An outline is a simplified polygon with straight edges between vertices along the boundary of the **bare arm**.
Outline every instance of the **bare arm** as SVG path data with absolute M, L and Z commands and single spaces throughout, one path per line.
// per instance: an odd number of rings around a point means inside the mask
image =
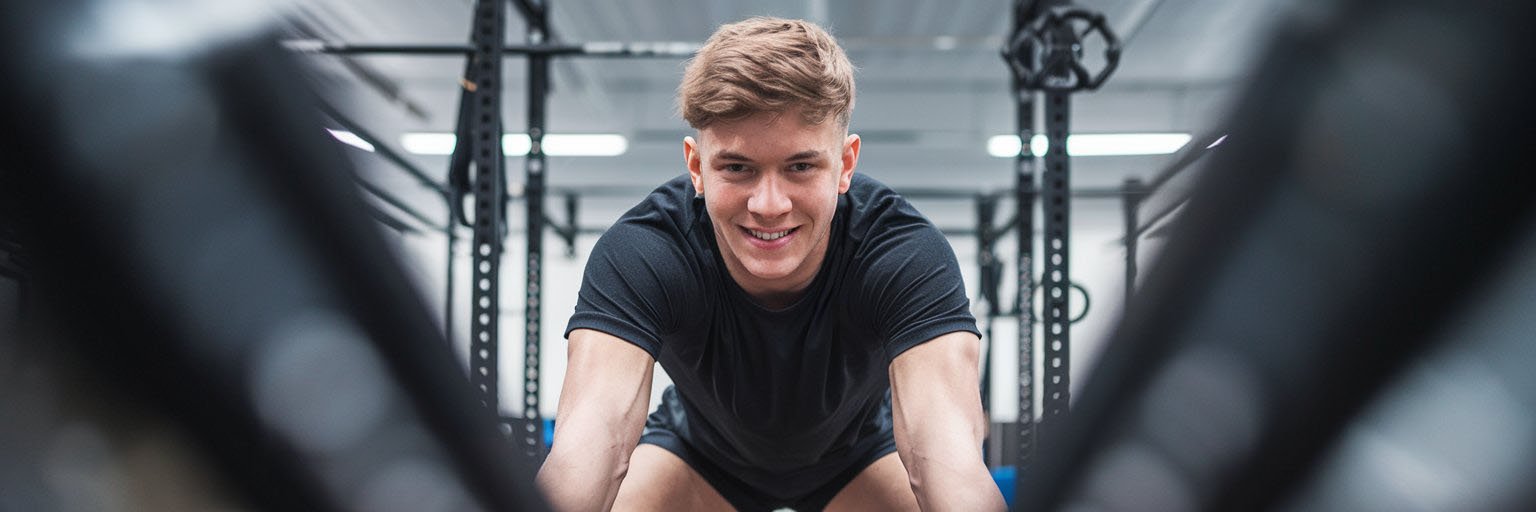
M 611 508 L 627 469 L 630 456 L 640 437 L 648 409 L 654 361 L 644 350 L 617 337 L 593 330 L 579 329 L 571 332 L 568 345 L 568 362 L 557 410 L 557 421 L 551 451 L 537 475 L 537 483 L 555 509 L 561 511 L 599 511 Z
M 1005 504 L 982 459 L 981 446 L 986 430 L 986 420 L 980 404 L 979 377 L 979 339 L 970 332 L 956 332 L 941 336 L 904 352 L 893 361 L 889 370 L 891 384 L 895 441 L 921 508 L 926 511 L 1002 511 Z

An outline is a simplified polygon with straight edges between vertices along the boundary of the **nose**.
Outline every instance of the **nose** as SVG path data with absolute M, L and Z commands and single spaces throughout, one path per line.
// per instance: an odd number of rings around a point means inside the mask
M 769 173 L 758 180 L 747 203 L 748 211 L 752 214 L 763 217 L 777 217 L 786 214 L 790 211 L 792 203 L 780 178 L 774 173 Z

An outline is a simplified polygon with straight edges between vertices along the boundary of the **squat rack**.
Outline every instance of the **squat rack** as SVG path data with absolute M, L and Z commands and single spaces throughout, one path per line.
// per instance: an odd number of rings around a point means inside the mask
M 1070 323 L 1069 312 L 1070 268 L 1070 159 L 1066 148 L 1070 127 L 1070 96 L 1073 92 L 1098 89 L 1119 64 L 1120 44 L 1101 13 L 1072 6 L 1070 0 L 1015 0 L 1010 32 L 1001 53 L 1010 70 L 1020 149 L 1014 164 L 1018 238 L 1016 269 L 1017 291 L 1014 308 L 1018 313 L 1018 413 L 1015 492 L 1020 495 L 1021 483 L 1029 480 L 1037 442 L 1033 376 L 1033 327 L 1035 320 L 1029 292 L 1035 288 L 1033 263 L 1034 200 L 1042 200 L 1044 256 L 1040 285 L 1045 289 L 1043 314 L 1044 392 L 1039 430 L 1049 437 L 1056 437 L 1070 409 Z M 1043 97 L 1045 134 L 1048 144 L 1044 160 L 1045 167 L 1037 186 L 1032 142 L 1037 94 Z M 1096 33 L 1105 40 L 1105 67 L 1092 73 L 1081 63 L 1083 39 Z
M 476 0 L 473 9 L 469 45 L 418 45 L 412 44 L 358 45 L 318 41 L 288 42 L 289 49 L 303 52 L 349 55 L 380 54 L 462 56 L 466 59 L 455 134 L 457 143 L 451 158 L 447 186 L 441 188 L 417 171 L 410 171 L 443 196 L 450 213 L 449 225 L 442 228 L 448 238 L 447 286 L 444 322 L 446 337 L 452 338 L 455 224 L 471 227 L 471 275 L 470 378 L 483 406 L 499 411 L 498 380 L 499 337 L 499 268 L 507 232 L 506 204 L 509 200 L 504 153 L 501 146 L 503 85 L 500 80 L 504 57 L 525 56 L 528 64 L 527 125 L 530 148 L 524 160 L 523 198 L 526 203 L 526 299 L 522 418 L 502 418 L 502 433 L 515 438 L 527 457 L 538 459 L 544 455 L 544 426 L 539 410 L 539 343 L 542 317 L 541 300 L 546 160 L 542 142 L 545 133 L 550 59 L 563 56 L 617 57 L 692 57 L 698 45 L 671 42 L 651 43 L 594 42 L 574 44 L 555 42 L 549 22 L 550 0 Z M 524 44 L 506 45 L 507 4 L 515 6 L 527 25 Z M 425 217 L 396 201 L 384 201 L 430 226 Z M 385 156 L 408 170 L 416 169 L 402 159 Z M 468 196 L 473 196 L 471 216 L 462 205 Z M 379 148 L 388 148 L 375 138 L 359 135 Z M 349 123 L 333 111 L 331 117 L 341 123 Z
M 1018 416 L 1014 460 L 1016 464 L 1015 495 L 1021 497 L 1024 483 L 1029 481 L 1039 437 L 1061 438 L 1070 406 L 1070 319 L 1069 309 L 1070 165 L 1066 142 L 1070 129 L 1070 96 L 1073 92 L 1098 90 L 1117 67 L 1122 46 L 1101 13 L 1071 5 L 1071 0 L 1015 0 L 1011 30 L 1001 54 L 1011 71 L 1020 149 L 1015 161 L 1018 249 L 1015 273 L 1019 290 L 1013 307 L 1018 316 Z M 1185 201 L 1183 196 L 1169 200 L 1145 223 L 1139 213 L 1151 197 L 1226 137 L 1217 133 L 1195 141 L 1147 184 L 1136 178 L 1127 179 L 1119 190 L 1123 210 L 1125 258 L 1125 308 L 1129 309 L 1137 278 L 1139 238 L 1174 213 Z M 1033 273 L 1033 215 L 1035 199 L 1042 200 L 1044 250 L 1041 279 L 1046 292 L 1043 312 L 1044 394 L 1038 428 L 1034 409 L 1033 342 L 1034 313 L 1030 303 L 1036 283 Z M 1035 162 L 1031 144 L 1035 122 L 1035 101 L 1044 98 L 1043 117 L 1048 144 L 1039 186 L 1035 180 Z M 1104 67 L 1092 72 L 1082 63 L 1083 41 L 1097 34 L 1105 45 Z M 978 220 L 991 219 L 988 202 L 979 203 Z M 980 257 L 985 284 L 991 263 L 984 254 Z M 978 232 L 989 236 L 992 231 L 984 227 Z M 992 248 L 983 238 L 983 248 Z

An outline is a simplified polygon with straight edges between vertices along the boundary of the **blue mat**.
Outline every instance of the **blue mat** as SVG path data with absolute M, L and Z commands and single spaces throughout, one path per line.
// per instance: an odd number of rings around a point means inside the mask
M 994 480 L 999 487 L 1006 503 L 1012 505 L 1014 498 L 1016 474 L 1016 469 L 1012 466 L 1002 466 L 991 469 L 991 474 Z

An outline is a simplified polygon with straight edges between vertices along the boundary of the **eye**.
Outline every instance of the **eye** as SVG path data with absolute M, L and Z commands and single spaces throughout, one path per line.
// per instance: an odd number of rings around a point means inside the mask
M 803 172 L 812 170 L 815 166 L 813 164 L 802 162 L 791 165 L 790 170 L 798 172 Z
M 722 170 L 728 173 L 742 173 L 748 170 L 745 164 L 734 163 L 732 164 L 727 164 L 721 167 L 721 171 Z

